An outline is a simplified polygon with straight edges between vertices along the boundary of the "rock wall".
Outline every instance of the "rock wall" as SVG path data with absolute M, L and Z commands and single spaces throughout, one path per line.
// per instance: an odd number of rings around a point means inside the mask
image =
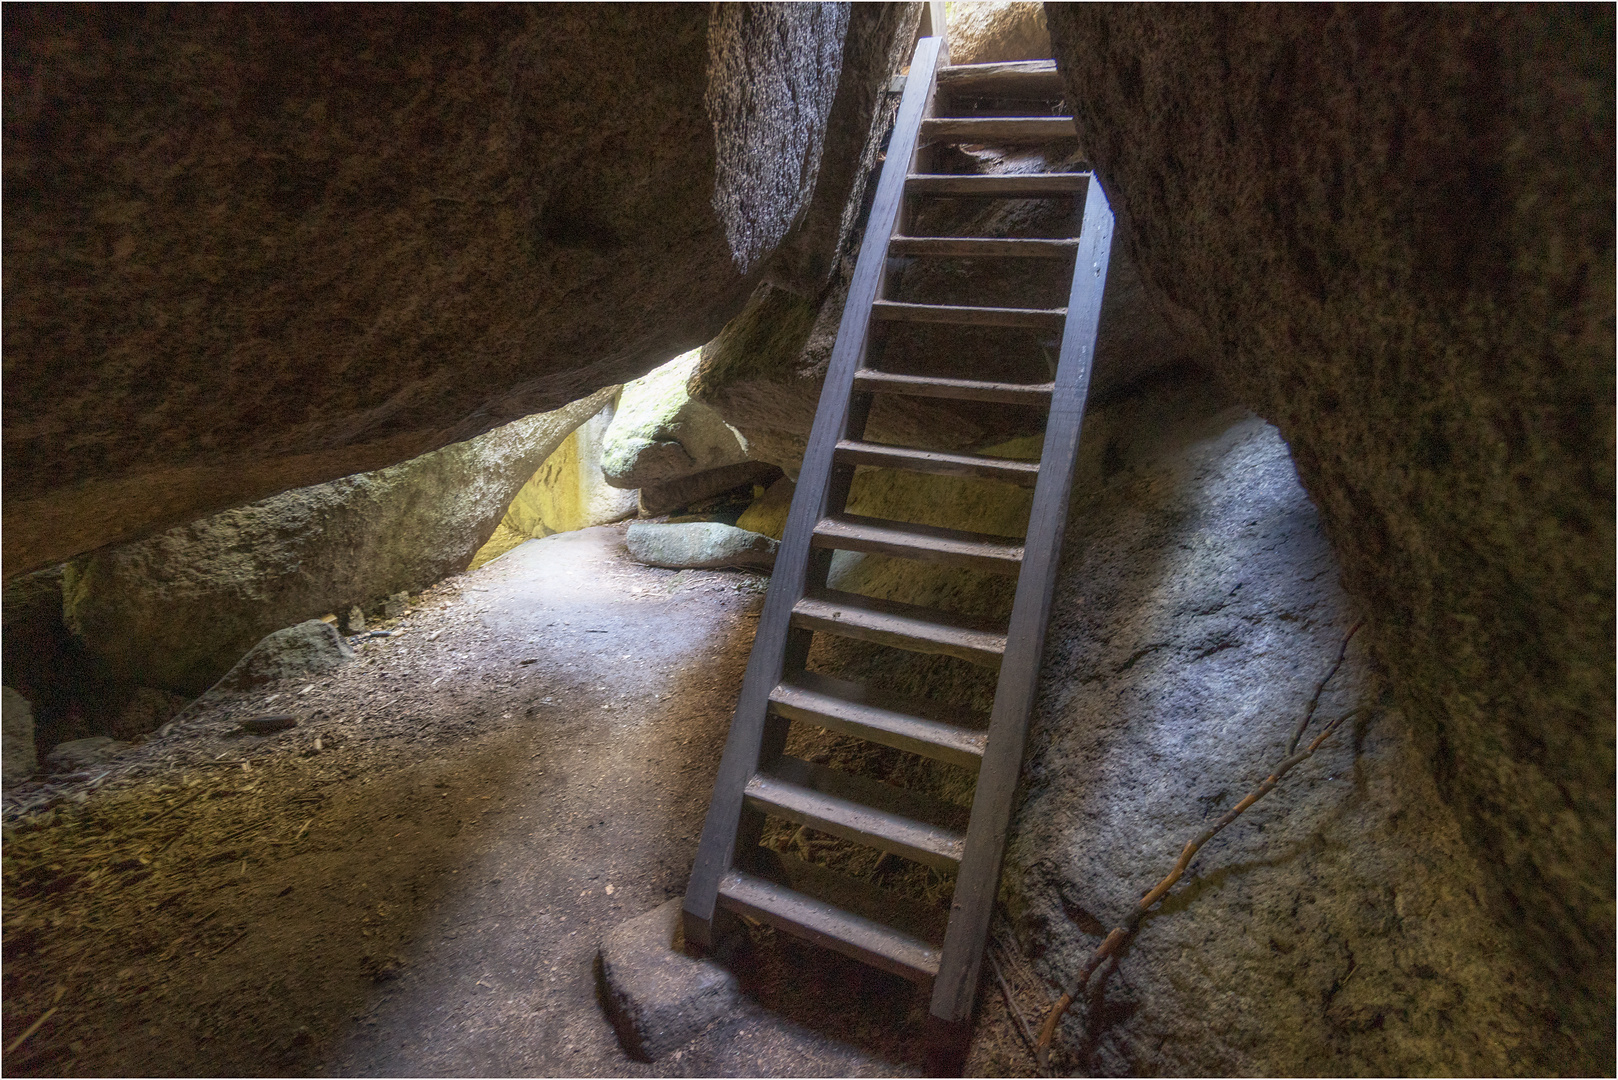
M 62 582 L 64 619 L 79 641 L 119 680 L 193 695 L 207 689 L 268 632 L 406 590 L 415 591 L 463 568 L 494 531 L 515 494 L 573 430 L 609 404 L 618 387 L 610 387 L 557 411 L 528 418 L 394 467 L 272 497 L 134 543 L 99 551 L 69 563 Z
M 1614 510 L 1614 16 L 1611 7 L 1117 8 L 1052 4 L 1046 13 L 1084 142 L 1120 213 L 1120 242 L 1133 253 L 1156 304 L 1245 402 L 1281 430 L 1342 567 L 1345 589 L 1370 616 L 1365 640 L 1384 667 L 1443 804 L 1451 810 L 1485 871 L 1485 897 L 1503 932 L 1523 935 L 1535 970 L 1559 978 L 1566 993 L 1542 1022 L 1580 1032 L 1575 1071 L 1611 1068 L 1614 971 Z
M 849 197 L 842 147 L 862 144 L 911 5 L 610 5 L 11 9 L 4 19 L 4 572 L 8 577 L 277 493 L 395 464 L 642 374 L 656 362 L 710 339 L 764 277 L 775 246 L 788 243 L 798 275 L 832 266 L 831 246 Z M 771 93 L 752 93 L 755 73 L 772 72 Z M 818 183 L 824 156 L 839 163 Z M 767 204 L 766 227 L 749 216 Z
M 951 62 L 955 64 L 974 64 L 1050 58 L 1052 53 L 1042 4 L 1034 0 L 957 0 L 948 6 L 948 45 Z
M 1025 782 L 1004 884 L 1021 928 L 1053 980 L 1069 980 L 1090 952 L 1174 863 L 1183 845 L 1250 791 L 1272 769 L 1357 615 L 1279 434 L 1204 380 L 1164 384 L 1092 417 L 1065 550 Z M 1523 943 L 1487 908 L 1485 867 L 1464 840 L 1458 813 L 1441 800 L 1409 724 L 1374 672 L 1374 657 L 1356 634 L 1343 667 L 1325 688 L 1311 732 L 1357 707 L 1369 708 L 1199 854 L 1190 872 L 1062 1030 L 1062 1069 L 1082 1074 L 1297 1075 L 1499 1074 L 1554 1071 L 1573 1045 L 1572 1032 L 1544 1019 L 1556 1009 L 1555 984 L 1522 975 Z

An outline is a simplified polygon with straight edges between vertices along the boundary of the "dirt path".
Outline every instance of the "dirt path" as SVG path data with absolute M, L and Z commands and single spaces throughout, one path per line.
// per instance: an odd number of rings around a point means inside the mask
M 750 641 L 765 579 L 735 572 L 671 572 L 639 566 L 623 556 L 619 526 L 540 540 L 428 591 L 394 637 L 372 639 L 334 676 L 271 686 L 209 708 L 119 759 L 124 776 L 57 789 L 58 806 L 9 823 L 5 836 L 4 1033 L 7 1046 L 45 1019 L 2 1063 L 10 1075 L 411 1075 L 893 1075 L 920 1067 L 920 1002 L 902 982 L 792 942 L 763 941 L 742 977 L 756 1004 L 653 1067 L 626 1058 L 597 1003 L 593 959 L 605 931 L 683 891 Z M 990 1002 L 972 1064 L 992 1073 L 1014 1066 Z M 264 709 L 295 711 L 301 726 L 270 737 L 240 735 L 236 722 Z

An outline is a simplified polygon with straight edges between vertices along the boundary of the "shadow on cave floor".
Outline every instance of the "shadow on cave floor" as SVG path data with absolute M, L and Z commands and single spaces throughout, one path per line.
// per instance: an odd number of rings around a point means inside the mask
M 762 598 L 764 578 L 735 572 L 664 571 L 636 565 L 623 554 L 621 526 L 548 537 L 429 590 L 396 637 L 374 640 L 335 675 L 271 686 L 215 704 L 133 751 L 128 776 L 7 826 L 4 865 L 4 1028 L 7 1075 L 894 1075 L 920 1071 L 919 1005 L 907 985 L 796 942 L 756 949 L 745 977 L 759 1003 L 652 1066 L 624 1056 L 595 998 L 594 953 L 607 930 L 683 891 Z M 1024 1072 L 998 1001 L 986 1002 L 972 1059 L 976 1072 Z M 301 726 L 266 738 L 237 734 L 241 717 L 291 704 Z

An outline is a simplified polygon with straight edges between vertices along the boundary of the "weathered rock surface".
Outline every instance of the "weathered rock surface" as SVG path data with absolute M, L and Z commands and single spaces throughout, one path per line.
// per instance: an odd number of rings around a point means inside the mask
M 285 491 L 393 465 L 644 373 L 653 363 L 708 340 L 743 303 L 784 243 L 798 279 L 826 271 L 855 172 L 841 146 L 862 144 L 911 10 L 889 5 L 764 5 L 442 8 L 20 8 L 6 17 L 4 271 L 4 570 L 10 576 Z M 837 160 L 817 209 L 821 161 Z
M 209 687 L 264 635 L 289 623 L 376 602 L 400 590 L 417 590 L 465 566 L 494 530 L 516 492 L 574 428 L 600 410 L 616 389 L 610 387 L 560 410 L 525 419 L 398 466 L 284 494 L 202 520 L 143 541 L 94 553 L 68 565 L 63 598 L 67 624 L 119 678 L 194 695 Z
M 1542 1025 L 1584 1032 L 1547 1071 L 1611 1069 L 1614 948 L 1614 19 L 1612 8 L 1156 8 L 1052 5 L 1047 17 L 1085 145 L 1120 212 L 1119 244 L 1133 251 L 1154 301 L 1251 408 L 1277 425 L 1319 510 L 1349 593 L 1370 617 L 1365 637 L 1385 670 L 1436 784 L 1486 871 L 1485 895 L 1502 926 L 1532 942 L 1533 965 L 1560 980 L 1566 998 Z
M 686 385 L 700 358 L 700 350 L 694 350 L 673 359 L 646 376 L 625 385 L 602 442 L 601 469 L 607 483 L 620 488 L 632 489 L 677 480 L 699 473 L 745 462 L 748 458 L 746 443 L 713 409 L 690 398 Z
M 949 15 L 947 39 L 951 64 L 972 64 L 1047 58 L 1052 56 L 1050 39 L 1046 24 L 1043 4 L 1032 0 L 968 0 L 953 4 Z
M 766 462 L 746 461 L 740 463 L 662 483 L 650 485 L 639 490 L 639 510 L 642 516 L 655 516 L 669 512 L 749 483 L 765 483 L 780 475 L 778 468 Z
M 0 688 L 0 779 L 8 784 L 32 775 L 39 768 L 36 752 L 33 711 L 30 703 L 11 687 Z
M 269 634 L 240 659 L 212 689 L 220 691 L 238 691 L 296 675 L 317 675 L 332 671 L 354 656 L 353 650 L 331 625 L 316 618 Z
M 1189 385 L 1108 412 L 1089 434 L 1097 438 L 1071 518 L 1023 802 L 1006 878 L 1023 925 L 1051 978 L 1064 980 L 1173 864 L 1184 844 L 1243 797 L 1271 770 L 1356 616 L 1311 506 L 1276 430 L 1237 408 L 1218 409 L 1214 389 Z M 1543 1019 L 1555 1006 L 1555 986 L 1519 973 L 1523 949 L 1485 904 L 1486 870 L 1464 841 L 1460 817 L 1440 797 L 1409 724 L 1373 675 L 1371 655 L 1357 636 L 1344 665 L 1323 693 L 1314 728 L 1361 705 L 1370 708 L 1199 854 L 1188 877 L 1146 924 L 1097 998 L 1064 1026 L 1065 1070 L 1107 1074 L 1490 1074 L 1551 1071 L 1568 1038 Z
M 625 544 L 630 556 L 647 565 L 678 569 L 741 567 L 772 569 L 780 543 L 768 537 L 716 522 L 651 523 L 634 521 L 627 529 Z
M 677 897 L 614 928 L 605 938 L 599 952 L 603 1002 L 626 1051 L 642 1061 L 653 1061 L 687 1043 L 717 1021 L 737 1013 L 742 1001 L 736 977 L 716 962 L 688 957 L 682 950 L 681 913 L 683 898 Z
M 45 756 L 45 765 L 49 772 L 71 772 L 90 768 L 105 763 L 131 747 L 131 743 L 120 741 L 104 736 L 94 736 L 60 743 Z

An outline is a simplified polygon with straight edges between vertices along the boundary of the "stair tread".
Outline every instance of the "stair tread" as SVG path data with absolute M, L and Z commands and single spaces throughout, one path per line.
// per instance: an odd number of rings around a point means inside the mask
M 837 458 L 848 463 L 910 470 L 942 475 L 977 476 L 1008 481 L 1030 486 L 1037 480 L 1039 465 L 1035 462 L 939 451 L 924 450 L 851 440 L 841 440 L 836 445 Z
M 890 241 L 888 251 L 889 255 L 926 255 L 952 257 L 1006 257 L 1071 258 L 1077 250 L 1078 242 L 1076 238 L 999 238 L 894 236 Z
M 867 640 L 911 651 L 951 655 L 980 664 L 997 667 L 1006 647 L 1006 633 L 984 620 L 973 619 L 934 609 L 829 589 L 820 589 L 803 596 L 793 607 L 792 622 L 798 627 Z
M 792 820 L 827 833 L 937 867 L 951 868 L 958 864 L 965 845 L 966 810 L 867 778 L 790 757 L 781 757 L 768 772 L 757 772 L 745 787 L 746 797 L 763 811 Z
M 783 681 L 771 694 L 772 709 L 780 715 L 817 724 L 829 729 L 972 769 L 979 766 L 987 738 L 980 719 L 957 707 L 886 693 L 866 685 L 805 671 Z
M 731 870 L 722 877 L 719 887 L 719 901 L 728 908 L 750 914 L 781 929 L 915 981 L 931 980 L 938 971 L 942 951 L 926 942 L 881 923 L 744 871 Z
M 936 70 L 939 86 L 954 97 L 999 97 L 1050 100 L 1062 97 L 1067 91 L 1054 60 L 1034 60 L 968 65 L 945 65 Z
M 957 117 L 931 118 L 923 120 L 921 130 L 923 139 L 981 142 L 1042 142 L 1066 138 L 1076 138 L 1076 125 L 1072 116 L 1031 116 L 1027 117 Z
M 823 518 L 815 527 L 813 543 L 818 546 L 891 555 L 970 566 L 992 572 L 1016 574 L 1023 559 L 1024 541 L 1017 539 L 961 530 L 882 519 L 844 513 Z
M 908 195 L 955 195 L 1009 197 L 1040 197 L 1069 196 L 1083 191 L 1087 188 L 1090 174 L 1086 172 L 1054 172 L 1048 173 L 934 174 L 911 174 L 907 176 L 905 190 Z
M 858 373 L 855 378 L 855 390 L 866 392 L 884 392 L 914 396 L 997 402 L 1048 407 L 1054 387 L 1052 383 L 1024 384 L 896 374 L 867 370 Z
M 886 320 L 986 326 L 1023 327 L 1060 332 L 1065 322 L 1065 309 L 1016 308 L 969 305 L 908 303 L 900 301 L 878 300 L 872 304 L 872 317 Z

